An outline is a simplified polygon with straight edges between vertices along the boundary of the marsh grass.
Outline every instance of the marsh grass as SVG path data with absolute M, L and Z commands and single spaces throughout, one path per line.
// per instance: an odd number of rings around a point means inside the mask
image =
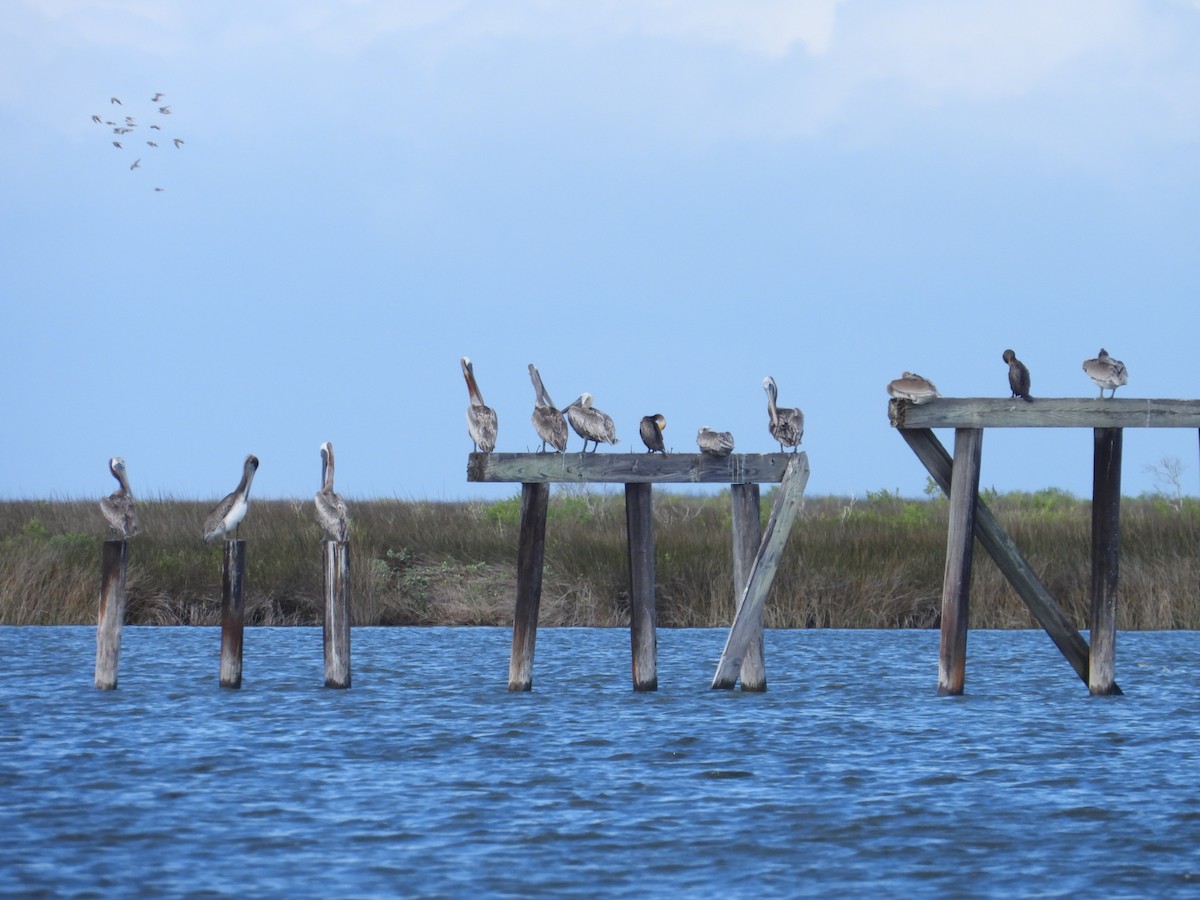
M 765 614 L 768 628 L 927 628 L 938 626 L 947 519 L 945 500 L 907 500 L 885 491 L 864 498 L 808 497 L 780 564 Z M 519 491 L 503 501 L 448 503 L 378 500 L 353 502 L 351 539 L 353 619 L 355 625 L 511 625 L 520 506 Z M 101 546 L 107 529 L 94 500 L 0 502 L 0 624 L 90 624 L 96 621 Z M 550 501 L 540 622 L 545 625 L 622 626 L 629 622 L 624 503 L 622 495 L 555 488 Z M 1125 500 L 1122 505 L 1119 628 L 1200 628 L 1200 502 L 1186 497 L 1180 505 L 1154 496 Z M 161 498 L 138 503 L 142 532 L 130 545 L 126 621 L 132 624 L 219 624 L 222 547 L 202 544 L 198 530 L 211 503 Z M 733 612 L 730 496 L 690 496 L 659 491 L 655 497 L 657 612 L 661 626 L 727 626 Z M 310 502 L 257 500 L 241 531 L 247 547 L 246 622 L 255 625 L 319 624 L 322 617 L 321 535 Z M 1089 578 L 1090 503 L 1054 490 L 989 496 L 988 503 L 1077 628 L 1087 628 Z M 971 627 L 1024 628 L 1037 624 L 978 544 L 972 584 Z M 774 496 L 767 489 L 762 504 L 764 525 Z

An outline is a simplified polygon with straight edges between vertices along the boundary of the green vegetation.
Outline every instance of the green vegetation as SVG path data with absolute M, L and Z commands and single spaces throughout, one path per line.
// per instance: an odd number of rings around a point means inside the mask
M 946 534 L 946 502 L 938 496 L 916 501 L 882 490 L 864 498 L 809 497 L 790 537 L 765 613 L 768 627 L 933 627 L 938 623 Z M 499 502 L 439 503 L 380 500 L 353 502 L 351 544 L 354 621 L 357 625 L 510 624 L 515 593 L 515 563 L 520 511 L 519 493 Z M 96 621 L 101 543 L 108 534 L 95 500 L 0 502 L 0 624 L 92 624 Z M 555 487 L 550 503 L 541 617 L 543 625 L 619 626 L 628 622 L 624 497 Z M 1123 501 L 1119 628 L 1200 629 L 1200 500 L 1157 494 Z M 221 547 L 204 545 L 197 535 L 209 503 L 162 499 L 138 503 L 142 533 L 130 543 L 126 621 L 132 624 L 219 624 Z M 658 622 L 663 626 L 726 626 L 732 619 L 730 496 L 684 496 L 659 490 L 655 497 Z M 246 617 L 247 624 L 320 624 L 322 613 L 321 535 L 309 501 L 256 501 L 240 535 L 247 540 Z M 999 495 L 987 491 L 987 501 L 1076 626 L 1086 628 L 1090 571 L 1090 503 L 1058 490 Z M 972 594 L 971 627 L 996 628 L 1035 627 L 1033 619 L 983 551 L 977 548 Z M 763 494 L 763 522 L 769 513 L 773 489 Z

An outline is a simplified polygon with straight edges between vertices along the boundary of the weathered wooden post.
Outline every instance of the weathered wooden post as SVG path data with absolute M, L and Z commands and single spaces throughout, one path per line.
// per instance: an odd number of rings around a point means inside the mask
M 749 645 L 762 638 L 762 610 L 792 525 L 801 505 L 809 474 L 807 454 L 803 452 L 789 455 L 764 534 L 753 561 L 745 590 L 732 624 L 711 685 L 713 689 L 731 689 L 737 685 Z
M 938 695 L 958 695 L 964 692 L 966 651 L 969 609 L 969 594 L 973 554 L 976 500 L 980 475 L 983 429 L 958 428 L 955 435 L 955 450 L 950 495 L 948 537 L 941 612 L 941 640 L 939 658 Z
M 245 565 L 245 540 L 225 540 L 224 546 L 222 582 L 222 612 L 221 619 L 222 631 L 220 673 L 220 687 L 240 688 L 242 680 L 244 609 L 243 589 Z
M 1120 694 L 1115 682 L 1116 610 L 1119 567 L 1119 520 L 1122 443 L 1122 428 L 1096 428 L 1094 432 L 1095 444 L 1092 525 L 1089 692 L 1094 695 Z
M 743 602 L 753 565 L 762 538 L 760 489 L 757 483 L 731 484 L 733 551 L 733 584 L 735 600 L 735 617 Z M 757 631 L 757 637 L 751 639 L 747 645 L 740 672 L 742 690 L 765 691 L 767 687 L 762 628 L 762 613 L 760 608 L 753 626 Z
M 517 589 L 508 691 L 528 691 L 532 689 L 532 674 L 542 582 L 542 575 L 545 547 L 545 532 L 549 493 L 549 484 L 545 482 L 522 483 L 521 517 L 517 569 Z
M 324 685 L 331 688 L 349 688 L 351 684 L 350 607 L 350 576 L 349 545 L 347 541 L 324 540 L 322 544 L 325 598 L 323 627 L 324 649 Z
M 625 488 L 626 496 L 627 542 L 629 570 L 631 626 L 631 650 L 633 685 L 635 691 L 655 691 L 657 687 L 655 570 L 652 488 L 651 483 L 626 483 Z
M 119 660 L 125 605 L 125 592 L 128 546 L 127 540 L 108 540 L 103 543 L 102 560 L 102 579 L 99 599 L 96 658 L 94 676 L 95 687 L 104 690 L 117 689 Z

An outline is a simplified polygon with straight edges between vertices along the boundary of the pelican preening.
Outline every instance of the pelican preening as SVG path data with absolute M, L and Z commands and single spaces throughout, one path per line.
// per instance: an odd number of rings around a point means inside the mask
M 639 428 L 640 436 L 650 453 L 666 453 L 662 433 L 666 423 L 665 417 L 660 413 L 643 417 L 640 422 Z
M 768 425 L 771 435 L 779 442 L 782 452 L 785 447 L 792 447 L 795 453 L 802 440 L 804 431 L 804 414 L 799 408 L 777 407 L 778 390 L 774 378 L 769 375 L 764 378 L 762 383 L 767 395 L 769 419 Z
M 347 507 L 343 498 L 334 491 L 334 457 L 331 442 L 323 442 L 320 447 L 322 463 L 322 486 L 315 496 L 315 502 L 318 520 L 325 532 L 327 539 L 331 541 L 344 542 L 348 540 L 349 519 Z
M 498 428 L 498 420 L 494 410 L 485 405 L 475 380 L 472 363 L 469 358 L 463 356 L 460 360 L 463 374 L 467 384 L 470 401 L 466 414 L 469 435 L 472 439 L 475 452 L 491 453 L 495 448 Z
M 1011 349 L 1006 349 L 1002 357 L 1004 362 L 1008 363 L 1009 367 L 1008 379 L 1011 390 L 1011 397 L 1019 397 L 1028 402 L 1032 402 L 1033 398 L 1030 393 L 1031 381 L 1029 370 L 1016 356 L 1015 352 Z
M 204 524 L 203 535 L 205 543 L 209 543 L 221 536 L 227 536 L 232 530 L 236 539 L 241 520 L 245 517 L 249 507 L 249 493 L 252 480 L 259 465 L 259 460 L 252 454 L 246 457 L 241 480 L 234 491 L 223 498 L 207 517 Z
M 616 444 L 618 440 L 612 418 L 592 405 L 592 394 L 585 392 L 568 406 L 566 412 L 570 425 L 584 440 L 582 452 L 587 452 L 587 442 L 594 442 L 593 452 L 601 441 L 611 444 Z
M 536 366 L 530 362 L 528 369 L 535 394 L 535 405 L 531 419 L 536 432 L 542 441 L 540 452 L 545 452 L 547 443 L 559 452 L 565 452 L 568 441 L 568 433 L 567 424 L 563 413 L 555 407 L 544 386 Z
M 100 508 L 109 525 L 117 536 L 123 540 L 133 537 L 138 533 L 139 527 L 134 504 L 134 500 L 127 478 L 124 459 L 120 457 L 112 457 L 109 462 L 110 471 L 119 484 L 118 490 L 100 501 Z
M 702 454 L 719 457 L 728 457 L 734 449 L 734 440 L 731 432 L 715 432 L 706 425 L 701 427 L 697 435 L 697 443 Z
M 921 404 L 940 396 L 934 384 L 926 378 L 911 372 L 905 371 L 901 377 L 889 383 L 887 387 L 888 394 L 896 399 L 908 400 L 915 404 Z
M 1111 389 L 1110 397 L 1114 397 L 1116 388 L 1127 384 L 1127 370 L 1124 363 L 1110 356 L 1105 349 L 1101 348 L 1096 358 L 1085 360 L 1082 365 L 1084 371 L 1088 376 L 1100 389 L 1100 397 L 1104 398 L 1105 389 Z

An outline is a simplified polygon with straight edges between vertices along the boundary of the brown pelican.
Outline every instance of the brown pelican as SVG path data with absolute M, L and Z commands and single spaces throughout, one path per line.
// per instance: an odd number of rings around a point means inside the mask
M 101 511 L 112 529 L 122 540 L 135 536 L 140 531 L 134 505 L 134 499 L 127 478 L 124 459 L 120 457 L 112 457 L 109 463 L 110 471 L 119 484 L 118 490 L 100 501 Z
M 1011 397 L 1019 397 L 1028 402 L 1032 402 L 1033 398 L 1030 393 L 1031 380 L 1029 370 L 1022 362 L 1017 359 L 1015 352 L 1011 349 L 1006 349 L 1003 354 L 1003 361 L 1009 364 L 1008 378 L 1011 391 Z
M 734 449 L 734 440 L 732 434 L 728 432 L 715 432 L 707 426 L 702 426 L 697 434 L 697 442 L 702 454 L 720 457 L 728 457 Z
M 485 405 L 476 383 L 473 371 L 473 365 L 468 357 L 462 357 L 460 361 L 469 392 L 470 404 L 466 412 L 468 431 L 472 439 L 475 452 L 491 453 L 495 449 L 498 427 L 498 420 L 494 410 Z
M 782 408 L 776 406 L 778 389 L 774 377 L 767 375 L 762 382 L 768 398 L 769 428 L 770 433 L 779 443 L 782 451 L 787 446 L 792 447 L 795 453 L 802 440 L 804 429 L 804 414 L 799 408 Z
M 926 378 L 914 373 L 905 371 L 901 378 L 894 380 L 888 384 L 887 391 L 892 398 L 908 400 L 915 404 L 921 404 L 940 396 L 934 384 Z
M 568 441 L 568 433 L 567 424 L 562 412 L 555 407 L 544 386 L 536 366 L 531 363 L 528 368 L 535 393 L 535 407 L 532 414 L 532 422 L 536 432 L 542 440 L 541 452 L 545 452 L 547 444 L 551 445 L 559 452 L 565 452 Z
M 666 454 L 662 433 L 666 423 L 665 417 L 660 413 L 643 417 L 640 422 L 639 429 L 640 435 L 650 453 L 658 452 Z
M 316 495 L 315 502 L 318 520 L 325 532 L 328 540 L 339 542 L 348 541 L 349 518 L 346 504 L 342 497 L 334 491 L 334 457 L 331 442 L 323 442 L 320 447 L 322 463 L 322 486 Z
M 252 480 L 259 465 L 259 460 L 252 454 L 246 457 L 242 477 L 236 489 L 225 497 L 221 501 L 210 513 L 204 522 L 203 535 L 205 543 L 209 543 L 219 537 L 228 535 L 229 531 L 234 531 L 236 540 L 241 521 L 245 516 L 249 507 L 249 492 Z
M 1115 391 L 1117 387 L 1127 384 L 1127 370 L 1125 364 L 1119 360 L 1110 357 L 1106 350 L 1102 348 L 1096 358 L 1085 360 L 1082 365 L 1084 371 L 1088 376 L 1100 389 L 1100 397 L 1104 398 L 1104 389 L 1111 389 L 1110 397 L 1115 396 Z
M 568 406 L 566 412 L 569 423 L 579 436 L 584 438 L 583 452 L 587 452 L 587 442 L 594 442 L 593 451 L 597 450 L 599 442 L 603 441 L 614 445 L 618 442 L 612 418 L 592 405 L 592 394 L 585 392 Z

